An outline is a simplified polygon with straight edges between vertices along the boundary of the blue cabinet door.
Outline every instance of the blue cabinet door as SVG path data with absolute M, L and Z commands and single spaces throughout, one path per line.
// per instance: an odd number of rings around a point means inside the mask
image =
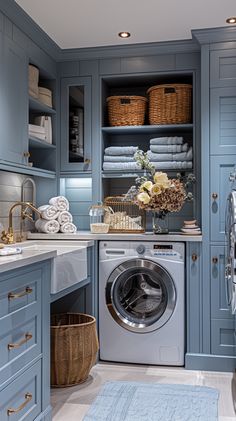
M 75 77 L 71 78 L 62 78 L 61 83 L 61 172 L 84 171 L 91 171 L 91 116 L 92 114 L 91 109 L 92 105 L 91 94 L 91 77 Z
M 236 155 L 226 155 L 224 156 L 211 156 L 210 161 L 210 174 L 211 172 L 210 181 L 210 195 L 209 202 L 204 205 L 210 207 L 211 216 L 210 214 L 211 231 L 211 241 L 216 241 L 224 242 L 225 226 L 225 210 L 227 197 L 231 189 L 231 183 L 229 180 L 230 173 L 234 171 L 234 168 L 236 164 Z
M 236 87 L 224 87 L 222 88 L 210 89 L 210 154 L 217 154 L 221 155 L 226 154 L 236 154 Z
M 28 152 L 28 129 L 27 125 L 28 121 L 28 74 L 27 59 L 24 51 L 16 44 L 5 35 L 3 42 L 3 58 L 2 65 L 3 80 L 1 88 L 1 159 L 14 163 L 27 164 L 27 158 L 24 154 Z
M 231 87 L 236 86 L 236 49 L 227 49 L 225 50 L 217 50 L 211 51 L 210 56 L 210 87 L 222 87 L 226 86 Z
M 233 321 L 233 316 L 231 315 L 229 307 L 227 303 L 226 297 L 225 280 L 225 249 L 224 245 L 221 246 L 217 245 L 215 246 L 211 246 L 211 318 L 228 319 L 232 319 Z

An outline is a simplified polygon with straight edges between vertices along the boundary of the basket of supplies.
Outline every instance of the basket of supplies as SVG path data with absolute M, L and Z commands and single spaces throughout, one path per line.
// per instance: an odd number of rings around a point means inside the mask
M 129 96 L 124 95 L 120 96 L 111 96 L 107 98 L 108 112 L 108 117 L 110 126 L 124 126 L 128 125 L 130 126 L 143 125 L 145 120 L 145 114 L 146 110 L 147 98 L 142 96 L 135 96 L 137 95 Z
M 109 224 L 109 232 L 132 233 L 141 233 L 145 232 L 145 211 L 141 209 L 134 203 L 132 201 L 126 200 L 124 196 L 111 196 L 105 198 L 104 203 L 106 205 L 107 209 L 104 216 L 104 222 Z
M 157 85 L 149 88 L 147 92 L 149 96 L 149 123 L 152 125 L 179 124 L 190 123 L 192 118 L 192 84 L 167 84 Z
M 72 386 L 84 382 L 88 377 L 90 371 L 96 361 L 97 352 L 99 348 L 96 326 L 96 319 L 90 315 L 79 313 L 64 313 L 62 314 L 55 314 L 51 316 L 51 385 L 54 387 L 61 387 Z

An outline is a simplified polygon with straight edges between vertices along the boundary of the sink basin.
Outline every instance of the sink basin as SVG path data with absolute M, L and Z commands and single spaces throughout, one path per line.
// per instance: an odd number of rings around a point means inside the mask
M 87 278 L 87 241 L 47 241 L 43 240 L 28 244 L 26 242 L 21 244 L 23 254 L 29 251 L 56 251 L 56 256 L 52 260 L 51 289 L 51 293 L 54 294 L 75 284 Z

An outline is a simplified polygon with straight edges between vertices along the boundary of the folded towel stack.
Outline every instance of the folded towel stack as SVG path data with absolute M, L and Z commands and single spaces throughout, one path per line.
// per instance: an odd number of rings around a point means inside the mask
M 73 233 L 77 231 L 77 227 L 73 223 L 73 219 L 72 215 L 69 211 L 69 203 L 67 199 L 63 196 L 58 196 L 50 199 L 49 204 L 40 206 L 38 209 L 40 211 L 42 218 L 38 219 L 35 224 L 37 231 L 47 233 L 55 233 L 59 232 L 66 233 Z
M 192 162 L 193 156 L 192 147 L 189 147 L 188 143 L 184 143 L 183 137 L 173 136 L 175 137 L 163 137 L 150 139 L 150 149 L 147 154 L 151 163 L 159 170 L 167 169 L 176 169 L 180 170 L 192 168 Z
M 109 147 L 105 149 L 104 161 L 103 166 L 103 170 L 139 170 L 140 166 L 135 162 L 134 157 L 134 156 L 138 149 L 138 147 L 134 146 L 123 146 L 119 147 L 113 146 L 114 147 Z

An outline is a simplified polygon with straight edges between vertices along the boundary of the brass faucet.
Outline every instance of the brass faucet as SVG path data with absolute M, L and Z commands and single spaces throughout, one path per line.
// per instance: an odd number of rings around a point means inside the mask
M 7 231 L 3 231 L 1 236 L 1 240 L 6 244 L 10 244 L 14 243 L 13 219 L 12 217 L 13 211 L 17 206 L 21 206 L 22 209 L 21 214 L 21 218 L 23 219 L 27 218 L 33 221 L 33 219 L 32 215 L 28 214 L 27 211 L 28 208 L 39 215 L 41 218 L 41 214 L 38 210 L 33 204 L 29 202 L 19 201 L 20 202 L 16 202 L 13 206 L 12 205 L 9 211 L 9 226 Z

